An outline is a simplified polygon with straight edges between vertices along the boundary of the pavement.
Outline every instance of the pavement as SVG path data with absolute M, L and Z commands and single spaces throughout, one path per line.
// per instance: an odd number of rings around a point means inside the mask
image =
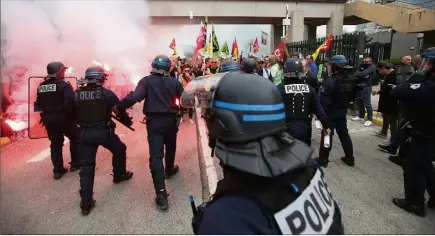
M 131 180 L 115 185 L 112 181 L 111 153 L 104 148 L 100 148 L 97 154 L 97 161 L 94 192 L 94 196 L 97 202 L 91 214 L 85 217 L 81 215 L 79 204 L 80 200 L 79 191 L 79 172 L 67 173 L 61 180 L 54 180 L 52 176 L 52 166 L 49 155 L 49 143 L 47 139 L 30 140 L 26 138 L 13 142 L 1 147 L 1 185 L 0 200 L 1 218 L 0 222 L 1 234 L 151 234 L 192 234 L 191 221 L 192 214 L 188 199 L 189 195 L 193 195 L 201 200 L 202 186 L 198 157 L 196 130 L 196 126 L 186 122 L 181 124 L 178 139 L 176 162 L 180 167 L 179 174 L 166 182 L 168 190 L 170 194 L 169 199 L 170 209 L 166 212 L 161 212 L 156 208 L 154 200 L 155 196 L 149 168 L 149 156 L 146 130 L 145 125 L 138 122 L 134 122 L 135 133 L 118 124 L 116 132 L 127 145 L 127 168 L 135 173 Z M 139 106 L 132 111 L 135 121 L 142 120 L 141 109 Z M 66 167 L 70 159 L 68 149 L 68 142 L 64 146 L 64 162 Z
M 364 127 L 362 122 L 354 122 L 348 115 L 348 126 L 354 149 L 354 155 L 356 159 L 356 167 L 350 167 L 341 162 L 340 157 L 345 156 L 338 137 L 334 136 L 333 147 L 330 156 L 330 163 L 325 170 L 326 180 L 331 191 L 341 210 L 346 234 L 435 234 L 435 210 L 427 209 L 427 216 L 423 218 L 414 215 L 399 208 L 392 203 L 392 198 L 404 198 L 403 181 L 403 173 L 402 168 L 388 161 L 388 154 L 377 149 L 377 145 L 384 140 L 374 135 L 376 131 L 381 130 L 379 126 Z M 312 156 L 317 158 L 320 142 L 320 134 L 313 125 L 312 147 L 315 151 Z M 222 170 L 216 157 L 214 161 L 215 171 L 218 179 L 223 179 Z M 210 192 L 215 191 L 211 188 Z

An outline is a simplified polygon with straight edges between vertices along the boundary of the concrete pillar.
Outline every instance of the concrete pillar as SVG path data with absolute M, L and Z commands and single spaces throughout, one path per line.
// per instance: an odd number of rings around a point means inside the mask
M 304 40 L 308 40 L 312 41 L 316 40 L 317 28 L 317 26 L 305 25 L 304 30 Z
M 304 31 L 305 27 L 304 22 L 304 12 L 299 10 L 295 10 L 290 13 L 291 20 L 291 24 L 289 27 L 288 38 L 288 42 L 296 42 L 303 41 L 304 39 Z
M 330 34 L 331 33 L 333 33 L 333 35 L 341 35 L 343 32 L 343 23 L 344 13 L 342 12 L 336 11 L 331 13 L 331 16 L 327 24 L 326 35 L 327 38 Z

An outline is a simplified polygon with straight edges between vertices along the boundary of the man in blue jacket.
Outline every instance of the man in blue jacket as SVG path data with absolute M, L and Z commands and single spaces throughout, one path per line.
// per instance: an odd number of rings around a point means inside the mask
M 362 90 L 358 92 L 361 94 L 356 98 L 358 98 L 357 103 L 359 110 L 359 115 L 351 119 L 354 121 L 364 120 L 365 113 L 367 110 L 367 115 L 368 119 L 363 125 L 368 127 L 372 125 L 373 115 L 373 111 L 371 103 L 372 83 L 373 78 L 376 73 L 376 66 L 372 62 L 372 58 L 368 56 L 364 58 L 363 62 L 360 66 L 360 71 L 354 72 L 353 76 L 362 80 L 360 85 Z

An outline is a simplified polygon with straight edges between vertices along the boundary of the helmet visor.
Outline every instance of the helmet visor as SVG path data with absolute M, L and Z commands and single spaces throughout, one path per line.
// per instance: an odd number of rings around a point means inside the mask
M 180 101 L 181 106 L 185 108 L 208 108 L 212 107 L 212 101 L 214 93 L 219 82 L 223 76 L 228 73 L 219 73 L 217 74 L 202 76 L 198 77 L 188 83 L 183 92 Z
M 425 74 L 432 69 L 433 64 L 433 60 L 428 58 L 422 58 L 418 71 L 421 74 Z

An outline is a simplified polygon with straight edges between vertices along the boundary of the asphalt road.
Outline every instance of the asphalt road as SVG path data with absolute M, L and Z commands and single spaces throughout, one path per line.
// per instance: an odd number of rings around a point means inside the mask
M 349 115 L 348 120 L 349 132 L 353 142 L 356 163 L 355 167 L 350 167 L 341 162 L 340 157 L 344 156 L 341 144 L 335 135 L 329 165 L 325 170 L 327 183 L 334 197 L 341 209 L 346 234 L 435 234 L 435 210 L 427 209 L 428 215 L 424 218 L 419 217 L 405 211 L 395 206 L 392 202 L 392 198 L 396 197 L 400 198 L 404 198 L 403 181 L 403 172 L 401 168 L 388 160 L 389 154 L 382 152 L 377 149 L 377 144 L 385 140 L 374 135 L 375 132 L 381 128 L 378 126 L 364 127 L 361 122 L 357 122 L 351 121 Z M 315 150 L 313 157 L 317 157 L 320 140 L 320 136 L 313 125 L 313 131 L 312 146 Z M 219 166 L 217 158 L 215 164 L 219 180 L 222 178 L 222 170 Z
M 90 215 L 83 217 L 80 212 L 79 179 L 78 172 L 68 173 L 60 180 L 54 180 L 52 176 L 52 166 L 49 155 L 49 143 L 47 139 L 32 140 L 22 139 L 1 148 L 1 190 L 0 194 L 1 224 L 1 234 L 192 234 L 191 223 L 191 210 L 188 200 L 188 196 L 192 194 L 201 200 L 202 187 L 198 159 L 196 133 L 195 125 L 186 122 L 181 124 L 178 139 L 176 162 L 180 167 L 180 173 L 166 183 L 170 194 L 169 199 L 170 208 L 168 212 L 161 212 L 156 208 L 154 200 L 155 195 L 148 165 L 149 159 L 147 137 L 145 125 L 134 122 L 135 133 L 119 125 L 116 132 L 127 145 L 127 168 L 135 173 L 131 180 L 116 185 L 112 183 L 111 153 L 103 148 L 98 150 L 94 194 L 96 205 Z M 64 162 L 66 167 L 70 159 L 68 149 L 68 143 L 64 147 Z M 141 117 L 140 108 L 133 111 L 136 121 Z

